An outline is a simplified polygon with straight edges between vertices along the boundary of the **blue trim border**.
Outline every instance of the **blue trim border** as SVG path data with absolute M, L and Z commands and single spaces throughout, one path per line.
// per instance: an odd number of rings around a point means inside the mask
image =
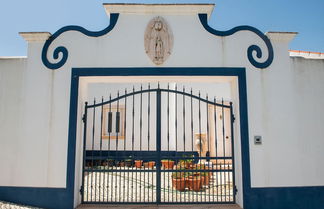
M 248 47 L 247 52 L 247 56 L 249 61 L 254 67 L 262 69 L 269 67 L 272 63 L 274 58 L 274 53 L 272 45 L 268 37 L 265 35 L 259 30 L 253 27 L 249 26 L 239 26 L 231 29 L 227 31 L 219 31 L 212 28 L 208 25 L 207 16 L 207 14 L 199 14 L 199 19 L 204 28 L 209 32 L 214 35 L 223 37 L 232 35 L 237 32 L 242 31 L 250 31 L 254 33 L 260 37 L 265 43 L 267 47 L 268 51 L 268 57 L 266 61 L 264 62 L 257 62 L 253 56 L 253 52 L 257 52 L 256 53 L 257 58 L 262 58 L 262 51 L 260 47 L 256 45 L 252 45 Z
M 59 54 L 62 54 L 62 58 L 56 63 L 52 63 L 48 60 L 47 55 L 48 50 L 53 41 L 62 34 L 68 31 L 77 31 L 87 36 L 92 37 L 99 37 L 104 35 L 110 32 L 115 26 L 117 22 L 119 15 L 118 13 L 112 13 L 110 16 L 110 24 L 104 29 L 100 31 L 95 32 L 86 30 L 85 28 L 78 26 L 66 26 L 60 29 L 51 36 L 45 43 L 42 50 L 42 56 L 41 56 L 43 64 L 48 68 L 54 70 L 59 68 L 63 66 L 66 62 L 68 58 L 68 53 L 69 55 L 67 48 L 63 46 L 59 46 L 54 50 L 53 55 L 53 59 L 55 60 L 59 59 Z

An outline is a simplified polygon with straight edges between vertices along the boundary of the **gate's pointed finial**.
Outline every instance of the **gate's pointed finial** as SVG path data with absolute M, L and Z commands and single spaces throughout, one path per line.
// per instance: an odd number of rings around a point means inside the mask
M 177 91 L 178 87 L 177 88 L 177 83 L 175 86 L 175 90 Z
M 160 89 L 160 82 L 158 82 L 158 89 Z
M 142 84 L 141 83 L 141 87 L 140 88 L 142 92 L 143 88 Z
M 133 84 L 133 93 L 135 90 L 135 88 Z
M 148 89 L 150 89 L 150 83 L 148 83 Z

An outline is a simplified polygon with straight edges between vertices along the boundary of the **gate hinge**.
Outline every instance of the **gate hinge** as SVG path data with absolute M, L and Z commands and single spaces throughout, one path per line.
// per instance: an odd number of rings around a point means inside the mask
M 81 186 L 79 191 L 82 196 L 83 193 L 83 186 Z
M 232 116 L 232 122 L 235 122 L 235 118 L 236 119 L 233 113 Z
M 82 119 L 83 123 L 85 123 L 85 116 L 86 118 L 85 114 L 83 114 Z
M 236 195 L 238 191 L 236 186 L 234 186 L 234 195 Z

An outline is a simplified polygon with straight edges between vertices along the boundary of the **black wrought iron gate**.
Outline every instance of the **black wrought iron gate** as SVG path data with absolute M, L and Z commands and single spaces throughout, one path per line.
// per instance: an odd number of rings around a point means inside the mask
M 103 97 L 98 103 L 95 99 L 92 104 L 85 103 L 83 122 L 84 122 L 84 133 L 83 165 L 81 194 L 83 203 L 170 203 L 235 203 L 234 157 L 233 110 L 231 102 L 217 102 L 216 98 L 201 97 L 200 93 L 194 95 L 192 91 L 179 90 L 175 87 L 160 88 L 160 84 L 152 89 L 149 84 L 146 90 L 141 86 L 138 91 L 133 88 L 131 92 L 126 90 L 121 95 L 119 91 L 114 99 L 111 95 L 105 102 Z

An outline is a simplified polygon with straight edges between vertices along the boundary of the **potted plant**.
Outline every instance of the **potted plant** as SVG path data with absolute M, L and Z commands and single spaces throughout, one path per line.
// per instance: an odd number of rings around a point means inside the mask
M 172 187 L 177 190 L 180 191 L 185 191 L 186 181 L 185 175 L 184 172 L 173 172 L 172 175 Z
M 133 165 L 133 161 L 132 156 L 129 156 L 129 158 L 125 160 L 125 166 L 130 167 L 134 166 Z
M 143 160 L 136 160 L 134 161 L 135 163 L 135 167 L 137 168 L 141 168 L 142 166 Z
M 105 166 L 112 167 L 115 165 L 115 161 L 112 159 L 107 159 L 105 160 L 103 165 Z
M 173 160 L 165 159 L 163 160 L 161 160 L 162 168 L 167 169 L 172 169 L 174 165 L 174 161 Z
M 147 168 L 154 168 L 155 164 L 155 161 L 151 161 L 143 163 L 144 167 Z
M 190 169 L 193 165 L 193 159 L 183 159 L 178 162 L 186 168 L 186 169 Z M 192 158 L 195 156 L 193 155 L 183 155 L 183 158 Z
M 201 175 L 200 177 L 199 173 L 194 173 L 194 174 L 189 176 L 186 180 L 188 188 L 190 189 L 188 190 L 196 191 L 196 192 L 200 191 L 202 187 L 201 180 Z

